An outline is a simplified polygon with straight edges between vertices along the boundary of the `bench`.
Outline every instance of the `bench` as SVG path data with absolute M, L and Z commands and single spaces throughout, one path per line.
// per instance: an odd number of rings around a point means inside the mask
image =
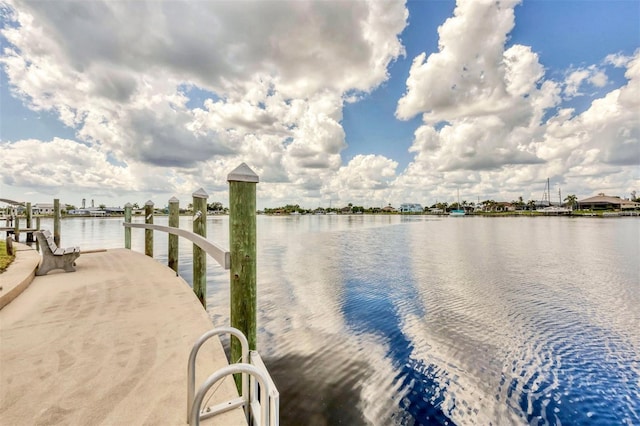
M 65 249 L 57 247 L 50 232 L 46 231 L 36 231 L 36 237 L 42 253 L 42 260 L 35 275 L 40 276 L 45 275 L 50 271 L 56 269 L 62 269 L 67 272 L 75 272 L 75 261 L 80 255 L 80 247 L 65 248 Z

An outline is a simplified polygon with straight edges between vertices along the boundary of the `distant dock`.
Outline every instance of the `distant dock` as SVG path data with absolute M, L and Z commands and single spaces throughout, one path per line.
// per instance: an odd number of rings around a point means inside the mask
M 3 424 L 179 425 L 186 424 L 187 386 L 187 363 L 192 344 L 205 332 L 213 328 L 210 319 L 190 287 L 169 268 L 144 255 L 124 249 L 90 253 L 83 253 L 77 261 L 77 271 L 72 273 L 54 272 L 35 278 L 23 292 L 0 310 L 0 416 Z M 211 339 L 202 349 L 203 355 L 198 357 L 196 383 L 201 383 L 208 375 L 228 364 L 219 339 Z M 239 408 L 208 420 L 203 424 L 222 425 L 246 425 L 243 411 Z M 228 377 L 216 391 L 209 402 L 222 402 L 237 396 L 233 380 Z M 10 287 L 9 275 L 2 276 L 4 291 Z M 24 262 L 21 267 L 33 269 L 33 262 Z

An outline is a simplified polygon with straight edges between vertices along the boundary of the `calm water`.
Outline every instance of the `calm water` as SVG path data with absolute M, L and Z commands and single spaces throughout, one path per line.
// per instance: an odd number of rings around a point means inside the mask
M 582 218 L 444 218 L 385 216 L 258 217 L 258 260 L 259 348 L 281 393 L 281 421 L 283 425 L 494 424 L 596 424 L 601 425 L 640 424 L 640 221 L 636 218 L 612 219 Z M 83 249 L 123 247 L 122 219 L 63 219 L 62 245 L 80 245 Z M 208 310 L 215 325 L 228 325 L 228 274 L 208 258 Z M 208 218 L 208 238 L 228 246 L 228 217 Z M 191 242 L 181 242 L 181 276 L 191 282 Z M 155 251 L 157 260 L 166 262 L 166 236 L 156 232 Z M 143 251 L 144 231 L 133 229 L 133 249 Z M 190 218 L 182 217 L 181 226 L 190 230 Z M 43 220 L 43 227 L 51 229 L 51 221 Z M 155 223 L 166 224 L 166 218 L 156 218 Z

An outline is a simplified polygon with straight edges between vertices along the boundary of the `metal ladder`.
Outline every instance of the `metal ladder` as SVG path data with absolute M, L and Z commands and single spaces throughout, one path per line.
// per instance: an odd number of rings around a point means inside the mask
M 209 331 L 202 335 L 195 343 L 189 356 L 188 365 L 188 372 L 187 423 L 193 426 L 198 426 L 200 421 L 242 406 L 248 423 L 255 426 L 279 426 L 279 393 L 268 372 L 261 358 L 257 352 L 248 350 L 248 341 L 241 331 L 232 327 L 220 327 Z M 210 338 L 222 334 L 229 334 L 235 337 L 240 341 L 242 354 L 240 363 L 234 363 L 222 368 L 209 376 L 195 393 L 195 367 L 197 354 L 201 346 Z M 208 390 L 215 384 L 226 377 L 238 373 L 242 374 L 240 397 L 207 408 L 203 411 L 201 406 Z

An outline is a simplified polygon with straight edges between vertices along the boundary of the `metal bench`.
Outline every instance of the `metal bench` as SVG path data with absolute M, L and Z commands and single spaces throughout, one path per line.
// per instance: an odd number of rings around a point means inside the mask
M 62 269 L 67 272 L 75 272 L 75 261 L 80 255 L 80 247 L 60 248 L 55 244 L 53 237 L 49 231 L 36 231 L 36 237 L 42 253 L 42 259 L 36 273 L 37 276 L 45 275 L 50 271 L 56 269 Z

